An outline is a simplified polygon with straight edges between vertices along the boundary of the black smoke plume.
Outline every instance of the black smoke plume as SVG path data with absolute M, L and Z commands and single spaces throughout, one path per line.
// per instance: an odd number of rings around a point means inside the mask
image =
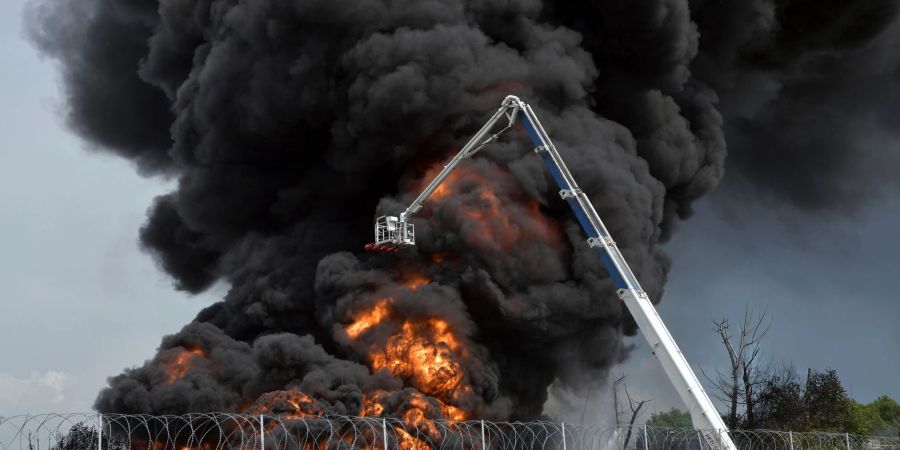
M 768 202 L 783 202 L 813 213 L 855 213 L 885 194 L 896 191 L 900 177 L 896 168 L 900 165 L 900 53 L 900 24 L 896 19 L 900 3 L 889 0 L 838 1 L 782 0 L 723 1 L 691 0 L 700 34 L 708 37 L 692 67 L 721 97 L 721 109 L 727 118 L 726 129 L 730 151 L 729 167 Z
M 164 338 L 156 357 L 111 379 L 95 404 L 103 412 L 177 413 L 214 410 L 243 411 L 286 407 L 298 390 L 312 413 L 398 415 L 416 407 L 433 417 L 452 416 L 453 406 L 472 418 L 533 418 L 541 413 L 550 383 L 574 384 L 601 378 L 628 354 L 621 337 L 636 330 L 545 171 L 518 133 L 491 147 L 461 169 L 448 185 L 449 194 L 433 200 L 416 221 L 419 245 L 415 254 L 376 257 L 359 251 L 371 237 L 373 213 L 398 213 L 441 163 L 479 127 L 506 94 L 515 94 L 532 103 L 654 301 L 660 300 L 670 262 L 659 247 L 691 212 L 692 203 L 713 189 L 724 175 L 727 136 L 736 169 L 761 188 L 805 207 L 828 207 L 848 202 L 893 173 L 835 185 L 827 181 L 867 168 L 865 158 L 881 154 L 868 139 L 886 143 L 898 115 L 895 1 L 723 0 L 397 2 L 374 0 L 36 0 L 29 13 L 31 38 L 43 52 L 58 60 L 65 88 L 68 125 L 99 149 L 130 159 L 142 175 L 178 178 L 178 189 L 156 199 L 140 234 L 142 243 L 181 289 L 196 293 L 221 280 L 231 285 L 228 294 L 176 334 Z M 377 363 L 408 332 L 433 340 L 431 359 L 451 362 L 430 375 L 437 388 L 407 370 Z M 386 316 L 369 328 L 357 325 L 359 317 L 380 308 Z

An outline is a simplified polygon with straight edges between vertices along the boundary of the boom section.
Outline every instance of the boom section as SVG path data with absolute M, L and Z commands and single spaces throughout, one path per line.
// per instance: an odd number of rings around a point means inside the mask
M 507 96 L 497 111 L 463 148 L 445 165 L 443 169 L 400 216 L 381 216 L 376 221 L 376 239 L 373 250 L 394 250 L 401 247 L 414 245 L 414 232 L 409 219 L 422 208 L 424 202 L 458 165 L 462 160 L 471 156 L 514 125 L 518 118 L 535 145 L 535 152 L 541 157 L 560 189 L 559 194 L 570 206 L 587 237 L 587 244 L 594 249 L 605 266 L 622 299 L 679 395 L 687 407 L 695 427 L 710 449 L 737 450 L 727 433 L 727 428 L 702 386 L 644 291 L 588 197 L 580 188 L 531 107 L 514 96 Z M 489 134 L 504 115 L 508 118 L 508 125 L 497 133 Z
M 487 122 L 443 168 L 439 174 L 435 177 L 400 216 L 400 221 L 406 221 L 421 209 L 425 201 L 458 165 L 461 161 L 470 157 L 484 146 L 493 141 L 513 125 L 515 114 L 519 107 L 519 103 L 513 98 L 507 97 L 501 106 Z M 500 119 L 506 115 L 510 123 L 503 129 L 489 137 L 487 137 Z
M 375 228 L 375 243 L 366 245 L 366 250 L 389 252 L 395 252 L 401 248 L 415 246 L 415 235 L 414 224 L 409 220 L 420 211 L 424 203 L 457 166 L 463 160 L 472 156 L 485 146 L 497 139 L 506 131 L 514 125 L 517 113 L 524 104 L 516 96 L 507 96 L 498 109 L 482 127 L 444 167 L 407 208 L 398 216 L 381 216 L 376 219 Z M 508 120 L 507 125 L 496 133 L 490 134 L 499 121 L 504 117 Z
M 641 330 L 653 353 L 658 359 L 689 411 L 694 425 L 703 435 L 710 448 L 737 449 L 727 434 L 727 428 L 702 386 L 644 291 L 588 197 L 580 188 L 538 119 L 529 105 L 524 105 L 519 111 L 519 119 L 535 145 L 535 152 L 541 157 L 560 189 L 560 195 L 569 205 L 587 236 L 587 244 L 596 251 L 618 289 L 618 293 Z

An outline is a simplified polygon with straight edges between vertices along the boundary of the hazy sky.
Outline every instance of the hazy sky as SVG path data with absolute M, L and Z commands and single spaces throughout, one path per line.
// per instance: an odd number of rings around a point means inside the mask
M 64 129 L 58 110 L 61 102 L 53 64 L 41 60 L 21 36 L 23 0 L 0 1 L 0 49 L 5 66 L 0 73 L 0 134 L 3 138 L 0 154 L 0 275 L 5 313 L 0 328 L 0 415 L 22 412 L 87 411 L 106 378 L 151 356 L 162 335 L 180 329 L 199 310 L 224 293 L 222 285 L 196 298 L 173 291 L 169 280 L 137 246 L 137 233 L 152 198 L 168 189 L 166 180 L 140 178 L 124 160 L 88 150 L 82 142 Z M 697 216 L 685 223 L 667 248 L 675 263 L 660 312 L 691 364 L 711 372 L 726 359 L 711 322 L 723 316 L 738 320 L 746 305 L 768 312 L 774 321 L 764 347 L 775 362 L 792 362 L 797 368 L 836 369 L 855 399 L 867 402 L 884 393 L 900 399 L 900 324 L 900 275 L 900 199 L 877 200 L 856 217 L 805 216 L 789 209 L 736 200 L 737 180 L 727 175 L 724 187 L 699 204 Z M 629 375 L 630 388 L 637 397 L 654 399 L 651 409 L 663 409 L 680 402 L 645 347 L 638 346 L 632 359 L 618 371 Z
M 0 153 L 0 284 L 3 288 L 3 311 L 0 329 L 0 414 L 89 409 L 105 378 L 152 355 L 162 334 L 177 331 L 218 294 L 213 292 L 192 299 L 171 289 L 170 282 L 137 247 L 137 233 L 152 198 L 167 189 L 164 180 L 139 178 L 124 160 L 87 150 L 82 142 L 64 129 L 59 115 L 60 97 L 53 65 L 40 59 L 21 35 L 23 0 L 0 1 L 0 48 L 5 67 L 0 73 L 0 134 L 3 138 Z
M 900 384 L 897 375 L 900 369 L 900 304 L 897 293 L 900 286 L 900 240 L 896 234 L 900 220 L 900 202 L 896 199 L 875 204 L 856 219 L 805 217 L 793 212 L 767 209 L 758 205 L 732 204 L 733 212 L 721 206 L 728 202 L 727 186 L 703 202 L 695 218 L 687 222 L 668 247 L 674 261 L 667 292 L 659 310 L 691 364 L 711 372 L 727 360 L 711 321 L 725 316 L 739 321 L 747 304 L 757 311 L 766 311 L 773 321 L 764 343 L 765 350 L 775 363 L 792 363 L 803 374 L 806 368 L 835 369 L 854 398 L 867 403 L 883 393 L 900 399 Z M 655 370 L 646 349 L 622 371 L 641 372 L 642 389 L 654 388 L 647 397 L 668 399 L 673 403 L 677 397 Z

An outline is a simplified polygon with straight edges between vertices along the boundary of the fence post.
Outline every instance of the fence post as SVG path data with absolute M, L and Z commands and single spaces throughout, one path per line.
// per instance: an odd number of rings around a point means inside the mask
M 793 438 L 793 434 L 792 431 L 789 431 L 789 450 L 794 450 Z
M 845 441 L 847 450 L 851 450 L 849 438 L 849 433 L 846 433 L 845 431 Z
M 562 438 L 562 446 L 563 450 L 566 450 L 566 440 L 565 427 L 565 423 L 563 422 L 561 422 Z
M 485 427 L 484 420 L 481 420 L 481 434 L 482 450 L 486 450 L 486 442 Z
M 644 450 L 649 450 L 649 444 L 648 440 L 647 427 L 645 422 L 643 425 L 643 434 L 644 446 Z
M 102 417 L 102 413 L 98 413 L 97 418 L 97 448 L 98 450 L 102 450 L 102 424 L 103 426 Z
M 265 449 L 265 435 L 264 420 L 264 416 L 260 413 L 259 420 L 260 442 L 260 449 L 263 450 Z
M 383 448 L 384 450 L 388 450 L 388 437 L 386 419 L 384 418 L 382 419 L 383 431 Z

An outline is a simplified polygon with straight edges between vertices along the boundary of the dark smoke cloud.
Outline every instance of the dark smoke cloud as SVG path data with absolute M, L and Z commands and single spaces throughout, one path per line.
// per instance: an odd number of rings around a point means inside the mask
M 839 1 L 719 1 L 692 1 L 701 35 L 710 37 L 694 64 L 696 74 L 719 92 L 726 117 L 732 167 L 769 200 L 784 201 L 808 211 L 854 212 L 896 187 L 900 157 L 900 136 L 897 131 L 900 96 L 900 30 L 896 20 L 899 4 L 891 0 Z
M 854 170 L 845 164 L 867 123 L 887 127 L 891 94 L 877 95 L 897 77 L 886 30 L 896 9 L 891 2 L 834 3 L 826 15 L 812 2 L 717 2 L 666 0 L 543 3 L 535 1 L 409 2 L 322 0 L 144 0 L 37 1 L 32 8 L 31 35 L 40 49 L 61 63 L 70 126 L 92 144 L 133 161 L 142 173 L 178 177 L 178 189 L 155 200 L 140 240 L 180 289 L 198 293 L 220 279 L 231 285 L 226 298 L 202 311 L 193 323 L 164 340 L 155 358 L 110 380 L 95 404 L 100 411 L 170 413 L 251 408 L 266 402 L 284 404 L 295 388 L 317 399 L 316 411 L 359 414 L 367 394 L 384 391 L 385 414 L 399 414 L 424 392 L 439 416 L 438 400 L 485 418 L 531 418 L 540 415 L 550 383 L 575 386 L 589 379 L 604 379 L 609 368 L 627 356 L 621 337 L 635 331 L 609 280 L 537 158 L 515 133 L 460 169 L 447 196 L 430 204 L 416 220 L 419 252 L 391 257 L 360 254 L 359 250 L 371 237 L 372 211 L 396 213 L 410 201 L 423 182 L 483 122 L 508 92 L 532 103 L 655 302 L 661 297 L 670 262 L 659 246 L 691 212 L 692 203 L 715 187 L 725 171 L 726 135 L 734 141 L 735 165 L 755 182 L 805 205 L 831 205 L 809 199 L 857 192 L 852 183 L 828 186 L 809 168 L 826 167 L 822 180 Z M 411 324 L 434 318 L 447 322 L 466 351 L 457 355 L 462 394 L 450 396 L 430 390 L 405 374 L 369 370 L 367 357 Z M 356 316 L 390 297 L 390 318 L 357 340 L 344 331 Z M 834 135 L 821 137 L 813 159 L 810 137 L 823 125 Z M 426 275 L 432 283 L 412 290 L 408 278 Z M 762 164 L 776 155 L 788 162 L 780 171 Z M 188 360 L 173 379 L 173 363 Z M 854 97 L 852 89 L 863 89 L 868 97 Z
M 53 17 L 52 22 L 28 28 L 32 39 L 41 50 L 59 59 L 69 108 L 66 121 L 72 128 L 90 142 L 134 161 L 144 173 L 154 173 L 171 167 L 171 160 L 166 154 L 170 144 L 169 130 L 172 120 L 170 103 L 165 94 L 142 78 L 135 64 L 145 57 L 149 49 L 148 41 L 159 21 L 154 2 L 127 0 L 119 2 L 105 2 L 88 5 L 61 5 L 50 2 L 32 4 L 29 19 L 34 23 L 40 17 Z

